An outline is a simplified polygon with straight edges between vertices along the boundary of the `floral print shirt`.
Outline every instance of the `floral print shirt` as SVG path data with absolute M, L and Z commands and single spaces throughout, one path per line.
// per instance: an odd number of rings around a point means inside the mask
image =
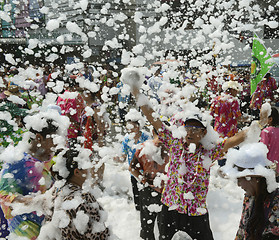
M 85 108 L 85 104 L 82 97 L 80 93 L 76 92 L 70 92 L 66 90 L 63 95 L 60 95 L 57 100 L 57 105 L 61 107 L 62 115 L 65 115 L 70 114 L 71 117 L 70 122 L 71 122 L 68 130 L 68 134 L 67 137 L 70 138 L 77 138 L 80 132 L 80 120 L 82 112 Z
M 275 191 L 270 194 L 269 195 L 264 203 L 264 208 L 265 224 L 263 230 L 262 236 L 255 240 L 265 239 L 264 237 L 268 235 L 270 235 L 274 237 L 277 236 L 278 238 L 271 238 L 274 239 L 279 239 L 279 193 L 279 189 L 276 189 Z M 250 217 L 253 210 L 254 204 L 254 197 L 249 197 L 245 194 L 243 205 L 243 209 L 239 227 L 235 240 L 246 240 L 250 239 L 247 230 L 247 225 Z
M 258 84 L 256 89 L 254 93 L 254 100 L 255 101 L 251 102 L 253 109 L 253 110 L 260 109 L 265 99 L 270 99 L 272 102 L 274 99 L 274 92 L 277 88 L 276 81 L 274 78 L 270 78 L 267 80 L 265 79 L 263 80 Z
M 223 146 L 224 142 L 219 144 L 211 150 L 206 150 L 201 144 L 194 153 L 190 153 L 187 147 L 183 143 L 181 139 L 174 138 L 169 130 L 164 126 L 159 134 L 159 138 L 169 150 L 169 156 L 170 160 L 167 174 L 168 178 L 163 191 L 161 201 L 172 210 L 175 210 L 183 214 L 187 214 L 190 216 L 199 216 L 207 213 L 206 198 L 208 190 L 210 173 L 210 168 L 212 161 L 219 159 L 222 155 L 221 150 Z
M 214 130 L 218 132 L 219 133 L 221 137 L 231 137 L 235 135 L 238 131 L 237 126 L 237 118 L 241 116 L 240 107 L 237 98 L 234 97 L 228 94 L 222 94 L 222 95 L 215 98 L 212 103 L 210 108 L 211 114 L 215 119 Z

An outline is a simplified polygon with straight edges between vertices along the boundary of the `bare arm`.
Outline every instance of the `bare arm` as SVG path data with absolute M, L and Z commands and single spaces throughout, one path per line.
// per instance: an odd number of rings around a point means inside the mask
M 238 133 L 234 136 L 227 139 L 222 150 L 223 153 L 227 152 L 229 148 L 231 148 L 238 145 L 244 141 L 246 139 L 248 131 L 250 130 L 246 129 Z M 266 111 L 261 110 L 260 115 L 260 119 L 256 124 L 255 122 L 256 127 L 260 128 L 264 127 L 267 123 L 268 116 L 268 112 Z M 250 126 L 251 127 L 252 123 Z
M 141 170 L 143 170 L 140 165 L 136 156 L 135 154 L 129 166 L 129 170 L 134 177 L 138 179 L 142 180 L 143 176 L 140 171 Z
M 248 130 L 244 130 L 240 132 L 235 135 L 234 136 L 227 139 L 222 150 L 223 153 L 225 153 L 229 150 L 228 149 L 238 145 L 244 141 L 247 135 Z
M 141 106 L 140 106 L 142 111 L 148 120 L 157 131 L 159 131 L 162 127 L 163 124 L 160 119 L 155 119 L 154 117 L 154 113 L 155 113 L 151 107 L 149 105 L 145 104 Z M 132 91 L 132 93 L 138 102 L 141 96 L 141 94 L 137 88 L 134 88 Z

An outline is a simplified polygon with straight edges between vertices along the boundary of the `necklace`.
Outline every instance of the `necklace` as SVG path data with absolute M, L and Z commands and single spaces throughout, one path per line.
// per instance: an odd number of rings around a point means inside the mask
M 198 166 L 200 163 L 201 152 L 198 153 L 198 158 L 196 162 L 195 171 L 193 180 L 189 183 L 189 182 L 184 181 L 183 177 L 180 173 L 179 175 L 179 178 L 182 182 L 186 184 L 188 188 L 194 183 L 197 177 L 198 173 Z M 182 153 L 179 160 L 180 163 L 185 165 L 185 169 L 186 167 L 185 161 L 183 161 L 183 156 L 185 152 L 184 148 L 183 147 Z M 188 168 L 187 169 L 188 171 Z

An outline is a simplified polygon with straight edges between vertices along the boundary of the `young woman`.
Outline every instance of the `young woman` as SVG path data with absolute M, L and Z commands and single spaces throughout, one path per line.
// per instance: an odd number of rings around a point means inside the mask
M 235 240 L 272 240 L 279 239 L 279 190 L 275 178 L 275 174 L 273 170 L 268 168 L 271 162 L 267 160 L 267 150 L 263 143 L 255 143 L 251 144 L 245 145 L 238 150 L 232 150 L 228 154 L 228 159 L 229 165 L 226 171 L 231 178 L 236 178 L 239 187 L 240 187 L 245 191 L 245 195 L 243 205 L 243 209 L 239 227 Z

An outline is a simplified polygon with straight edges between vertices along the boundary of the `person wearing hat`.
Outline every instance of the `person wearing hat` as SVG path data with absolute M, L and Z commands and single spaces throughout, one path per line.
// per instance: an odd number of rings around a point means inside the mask
M 215 120 L 214 126 L 214 130 L 218 132 L 222 138 L 231 137 L 235 135 L 238 131 L 237 125 L 238 121 L 241 116 L 240 108 L 238 100 L 236 97 L 238 92 L 242 89 L 241 85 L 235 81 L 228 81 L 223 84 L 222 88 L 224 92 L 219 96 L 214 99 L 210 107 L 210 111 Z
M 223 167 L 223 171 L 228 178 L 232 179 L 236 179 L 238 186 L 242 188 L 245 192 L 245 195 L 243 205 L 243 209 L 239 226 L 235 240 L 251 240 L 272 240 L 279 239 L 279 193 L 278 184 L 275 178 L 275 172 L 272 168 L 272 163 L 267 158 L 268 148 L 262 143 L 253 143 L 242 146 L 239 150 L 233 149 L 229 150 L 227 157 L 228 160 L 226 166 Z
M 206 203 L 206 199 L 208 191 L 210 174 L 210 169 L 212 162 L 220 158 L 226 153 L 228 149 L 238 145 L 246 139 L 247 135 L 247 131 L 242 131 L 230 138 L 209 147 L 204 140 L 210 127 L 209 123 L 204 115 L 200 114 L 186 118 L 181 127 L 179 132 L 187 132 L 177 138 L 173 131 L 164 124 L 159 118 L 155 118 L 154 112 L 145 96 L 139 92 L 141 79 L 143 78 L 140 72 L 136 70 L 131 70 L 123 75 L 123 81 L 130 85 L 132 92 L 146 117 L 159 134 L 159 139 L 162 141 L 169 152 L 169 165 L 167 173 L 168 178 L 165 184 L 161 200 L 163 206 L 159 218 L 159 239 L 170 240 L 177 231 L 184 231 L 194 239 L 201 240 L 212 240 L 213 236 L 209 222 L 209 217 Z M 261 121 L 252 125 L 259 130 L 259 125 L 265 125 L 267 121 L 267 114 L 263 111 Z

